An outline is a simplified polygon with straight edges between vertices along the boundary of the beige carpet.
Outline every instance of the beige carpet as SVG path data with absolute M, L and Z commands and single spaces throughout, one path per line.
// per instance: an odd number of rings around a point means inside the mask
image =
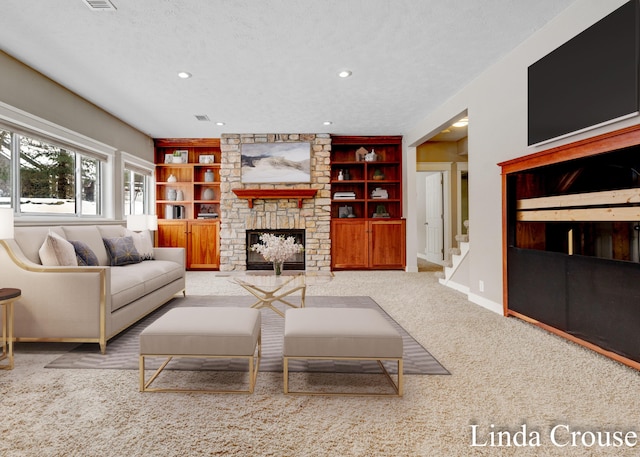
M 376 399 L 359 397 L 336 398 L 283 396 L 281 379 L 278 373 L 260 373 L 256 391 L 252 396 L 138 393 L 136 370 L 53 370 L 43 368 L 69 347 L 18 345 L 15 370 L 0 373 L 0 456 L 315 456 L 540 456 L 639 455 L 639 449 L 575 446 L 555 447 L 548 438 L 551 427 L 565 424 L 573 431 L 640 431 L 640 373 L 517 320 L 504 318 L 467 301 L 465 296 L 439 285 L 431 271 L 416 273 L 392 272 L 339 272 L 327 287 L 311 287 L 309 295 L 369 295 L 450 370 L 452 376 L 406 376 L 405 398 Z M 471 427 L 478 424 L 478 443 L 488 439 L 490 429 L 520 431 L 524 423 L 529 432 L 538 431 L 541 447 L 471 447 Z M 195 295 L 243 295 L 244 291 L 224 277 L 208 272 L 189 272 L 188 293 Z

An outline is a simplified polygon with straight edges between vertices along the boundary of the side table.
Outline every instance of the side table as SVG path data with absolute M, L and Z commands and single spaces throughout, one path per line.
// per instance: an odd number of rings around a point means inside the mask
M 20 299 L 22 290 L 13 288 L 0 288 L 0 306 L 2 306 L 2 354 L 0 357 L 0 361 L 7 359 L 7 363 L 0 365 L 0 369 L 12 370 L 14 366 L 13 345 L 13 306 L 14 302 Z

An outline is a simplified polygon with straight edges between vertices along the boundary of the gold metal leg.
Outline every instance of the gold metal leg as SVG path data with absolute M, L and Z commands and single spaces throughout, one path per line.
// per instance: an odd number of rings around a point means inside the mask
M 13 332 L 14 310 L 13 303 L 20 297 L 14 298 L 16 299 L 7 300 L 3 303 L 0 303 L 2 306 L 2 354 L 0 357 L 0 361 L 6 359 L 7 363 L 3 365 L 0 365 L 0 369 L 6 370 L 10 370 L 14 368 L 14 358 L 13 347 L 14 339 Z
M 214 356 L 192 355 L 162 355 L 158 354 L 148 355 L 141 354 L 139 357 L 139 388 L 140 392 L 187 392 L 210 393 L 240 393 L 249 394 L 254 392 L 261 357 L 261 336 L 259 334 L 256 347 L 257 357 L 255 352 L 250 356 L 243 357 L 241 356 Z M 151 385 L 174 357 L 213 358 L 247 358 L 249 362 L 249 386 L 247 390 L 221 390 L 199 389 L 177 388 L 152 388 Z M 145 380 L 145 356 L 160 357 L 167 357 L 167 359 L 155 372 L 149 380 Z
M 403 375 L 403 359 L 387 358 L 383 359 L 367 358 L 335 357 L 283 357 L 283 373 L 284 393 L 295 395 L 342 396 L 381 396 L 383 397 L 394 396 L 403 397 L 403 384 L 404 380 Z M 316 360 L 376 360 L 382 370 L 382 372 L 393 389 L 393 393 L 347 392 L 330 392 L 308 391 L 289 391 L 289 374 L 288 365 L 289 359 Z M 398 368 L 397 381 L 396 383 L 382 362 L 384 360 L 389 360 L 396 361 Z

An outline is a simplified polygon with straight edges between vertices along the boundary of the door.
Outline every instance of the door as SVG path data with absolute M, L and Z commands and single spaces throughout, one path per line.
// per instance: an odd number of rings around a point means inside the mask
M 370 264 L 371 268 L 387 269 L 404 269 L 406 263 L 405 220 L 393 220 L 391 221 L 370 221 L 369 223 L 371 252 L 370 257 Z
M 427 261 L 438 264 L 442 264 L 444 260 L 444 253 L 443 249 L 444 243 L 443 199 L 443 176 L 442 172 L 436 172 L 431 174 L 427 175 L 425 182 L 426 190 L 425 195 L 426 213 L 425 220 L 426 242 L 425 252 Z
M 157 243 L 157 247 L 180 247 L 187 248 L 187 222 L 183 220 L 158 220 Z
M 187 264 L 189 269 L 215 269 L 219 268 L 219 222 L 205 221 L 198 220 L 189 222 L 189 247 L 187 255 L 188 259 Z
M 331 222 L 332 264 L 332 268 L 339 269 L 366 269 L 369 265 L 369 239 L 367 232 L 367 222 L 363 220 L 337 220 Z

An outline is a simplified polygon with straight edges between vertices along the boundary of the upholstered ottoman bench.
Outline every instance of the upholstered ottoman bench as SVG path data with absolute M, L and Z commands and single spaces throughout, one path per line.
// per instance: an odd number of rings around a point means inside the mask
M 247 308 L 219 307 L 185 307 L 171 309 L 141 332 L 139 364 L 140 368 L 140 391 L 238 393 L 253 393 L 261 355 L 261 315 L 259 310 Z M 249 390 L 216 390 L 173 388 L 149 388 L 151 384 L 174 357 L 221 358 L 247 358 L 249 363 Z M 145 357 L 168 357 L 148 381 L 145 380 Z
M 388 321 L 376 310 L 361 308 L 301 308 L 287 310 L 285 317 L 283 356 L 284 393 L 316 395 L 380 395 L 403 396 L 403 346 L 402 337 Z M 293 359 L 370 360 L 376 360 L 393 388 L 394 393 L 364 393 L 289 391 L 289 361 Z M 390 360 L 397 362 L 398 371 L 396 384 L 381 361 Z

